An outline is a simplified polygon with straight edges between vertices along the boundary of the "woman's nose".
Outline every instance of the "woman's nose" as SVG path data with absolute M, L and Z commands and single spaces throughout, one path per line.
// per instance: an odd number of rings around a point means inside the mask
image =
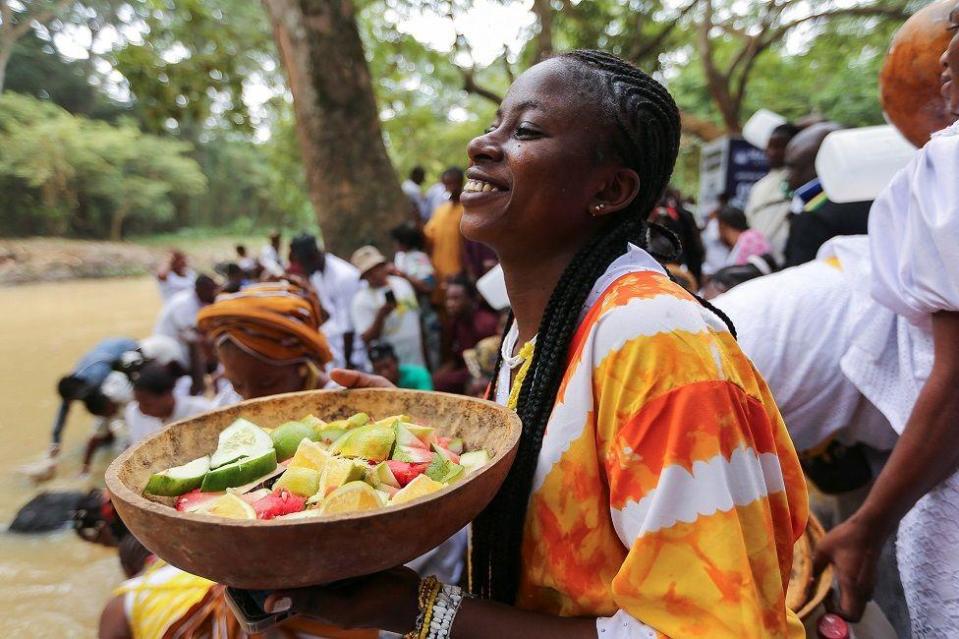
M 502 150 L 500 145 L 493 137 L 495 132 L 489 132 L 472 139 L 468 145 L 467 150 L 468 157 L 473 164 L 483 160 L 488 161 L 498 161 L 502 159 Z

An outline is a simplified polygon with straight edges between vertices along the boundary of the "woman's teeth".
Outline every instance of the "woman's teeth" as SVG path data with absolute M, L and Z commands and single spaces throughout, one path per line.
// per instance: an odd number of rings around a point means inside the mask
M 464 192 L 497 192 L 501 190 L 499 188 L 487 182 L 481 180 L 471 179 L 466 182 L 464 188 Z

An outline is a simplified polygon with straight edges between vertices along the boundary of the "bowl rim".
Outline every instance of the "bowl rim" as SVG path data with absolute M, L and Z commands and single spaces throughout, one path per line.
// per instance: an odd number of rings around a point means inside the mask
M 148 510 L 161 516 L 203 523 L 210 523 L 240 528 L 289 526 L 328 523 L 361 519 L 409 509 L 446 495 L 489 471 L 516 447 L 522 434 L 522 424 L 516 412 L 489 400 L 468 396 L 444 392 L 394 388 L 360 388 L 356 389 L 320 389 L 279 394 L 245 400 L 241 402 L 207 411 L 169 424 L 136 444 L 129 447 L 110 463 L 104 475 L 106 487 L 110 494 L 119 496 L 121 500 L 141 510 Z M 167 430 L 219 413 L 245 406 L 271 402 L 279 399 L 321 394 L 358 393 L 389 394 L 399 393 L 432 396 L 441 395 L 492 408 L 506 414 L 507 420 L 515 424 L 510 442 L 481 469 L 463 482 L 446 486 L 442 489 L 422 496 L 398 506 L 387 506 L 374 510 L 315 517 L 290 519 L 277 518 L 269 520 L 228 518 L 203 513 L 178 511 L 173 507 L 149 499 L 129 488 L 119 476 L 119 472 L 138 449 L 163 436 Z

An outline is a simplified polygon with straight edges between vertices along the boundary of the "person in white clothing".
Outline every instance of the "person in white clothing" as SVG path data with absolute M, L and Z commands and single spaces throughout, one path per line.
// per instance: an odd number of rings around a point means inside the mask
M 188 265 L 187 259 L 184 253 L 178 250 L 173 250 L 170 254 L 168 261 L 156 274 L 157 283 L 162 298 L 165 303 L 178 292 L 191 289 L 197 277 L 196 273 Z
M 404 193 L 409 200 L 417 222 L 423 223 L 429 219 L 431 212 L 427 207 L 426 199 L 422 193 L 421 188 L 425 178 L 425 170 L 420 166 L 416 166 L 411 171 L 408 178 L 402 182 L 401 187 Z
M 786 147 L 790 141 L 800 130 L 795 124 L 785 123 L 776 127 L 771 134 L 765 150 L 768 163 L 770 168 L 769 173 L 752 186 L 745 209 L 745 213 L 750 227 L 762 233 L 771 246 L 773 255 L 779 265 L 783 263 L 783 253 L 789 233 L 790 200 L 784 187 L 785 175 L 784 160 Z
M 384 256 L 374 246 L 363 246 L 354 253 L 351 261 L 360 272 L 365 285 L 354 295 L 351 307 L 353 325 L 366 344 L 382 339 L 392 346 L 400 364 L 425 366 L 419 308 L 415 290 L 406 280 L 389 274 L 390 266 Z
M 201 394 L 203 390 L 203 359 L 200 351 L 196 329 L 196 317 L 199 310 L 214 301 L 217 293 L 217 286 L 214 280 L 208 276 L 202 275 L 197 278 L 194 289 L 178 292 L 163 306 L 152 333 L 177 340 L 180 347 L 179 361 L 187 361 L 193 381 L 192 394 Z
M 275 232 L 269 236 L 269 243 L 264 246 L 260 253 L 258 261 L 264 272 L 264 276 L 280 277 L 284 274 L 285 270 L 282 259 L 279 252 L 281 245 L 281 233 Z
M 133 394 L 135 401 L 130 402 L 126 407 L 124 417 L 129 430 L 130 443 L 135 444 L 172 422 L 187 418 L 211 409 L 212 405 L 208 398 L 192 396 L 181 396 L 174 393 L 175 379 L 164 366 L 149 363 L 133 376 Z
M 320 329 L 327 339 L 333 356 L 331 367 L 366 369 L 368 362 L 361 339 L 356 333 L 351 318 L 350 307 L 354 294 L 361 288 L 360 272 L 348 262 L 320 248 L 314 236 L 302 233 L 291 241 L 291 257 L 306 275 L 328 317 Z

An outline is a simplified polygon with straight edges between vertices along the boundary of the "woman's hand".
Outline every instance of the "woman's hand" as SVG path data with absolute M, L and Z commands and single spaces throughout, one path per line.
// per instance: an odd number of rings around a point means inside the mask
M 878 527 L 869 526 L 854 517 L 831 529 L 817 544 L 814 570 L 818 573 L 830 563 L 834 566 L 840 591 L 839 608 L 836 612 L 849 621 L 856 622 L 861 618 L 866 604 L 871 597 L 875 583 L 877 563 L 886 537 L 878 531 Z
M 390 381 L 381 376 L 369 374 L 354 370 L 337 368 L 332 370 L 329 375 L 332 380 L 347 389 L 374 388 L 397 388 Z
M 375 629 L 386 630 L 402 634 L 414 629 L 418 612 L 418 593 L 420 578 L 414 570 L 401 566 L 369 576 L 347 580 L 324 586 L 318 586 L 275 592 L 267 598 L 264 608 L 273 614 L 291 609 L 297 613 L 343 629 Z

